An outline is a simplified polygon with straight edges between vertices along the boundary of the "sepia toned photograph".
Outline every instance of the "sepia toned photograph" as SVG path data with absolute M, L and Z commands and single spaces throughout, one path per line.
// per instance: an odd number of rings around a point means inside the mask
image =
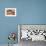
M 5 8 L 5 16 L 16 16 L 16 8 Z

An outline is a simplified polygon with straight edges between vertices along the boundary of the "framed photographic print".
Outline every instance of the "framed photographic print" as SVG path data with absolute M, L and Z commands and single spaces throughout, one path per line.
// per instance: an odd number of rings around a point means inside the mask
M 16 8 L 5 8 L 5 16 L 16 16 Z

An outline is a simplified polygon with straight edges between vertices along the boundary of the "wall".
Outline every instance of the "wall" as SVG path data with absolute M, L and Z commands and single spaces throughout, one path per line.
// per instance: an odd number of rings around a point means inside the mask
M 1 2 L 0 3 L 0 44 L 7 44 L 8 42 L 7 35 L 8 37 L 9 32 L 12 32 L 10 31 L 15 32 L 16 32 L 16 35 L 18 31 L 17 28 L 17 24 L 46 24 L 46 0 L 4 0 L 4 3 L 3 1 Z M 8 7 L 13 7 L 17 8 L 17 16 L 15 17 L 8 17 L 4 16 L 4 9 L 6 8 L 10 8 Z M 17 39 L 16 42 L 17 44 Z

